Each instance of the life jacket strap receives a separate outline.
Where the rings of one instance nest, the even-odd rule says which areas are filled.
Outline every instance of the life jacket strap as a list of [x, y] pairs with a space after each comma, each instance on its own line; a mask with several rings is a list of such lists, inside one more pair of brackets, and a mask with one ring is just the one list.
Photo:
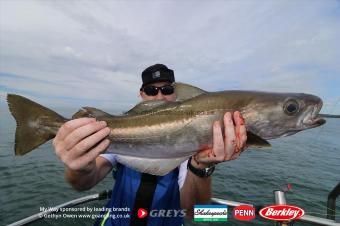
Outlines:
[[145, 209], [149, 214], [149, 210], [150, 211], [153, 199], [157, 184], [157, 176], [144, 173], [142, 173], [139, 187], [137, 191], [134, 205], [130, 221], [130, 226], [147, 226], [147, 223], [149, 215], [143, 218], [139, 218], [138, 215], [138, 210], [141, 208]]

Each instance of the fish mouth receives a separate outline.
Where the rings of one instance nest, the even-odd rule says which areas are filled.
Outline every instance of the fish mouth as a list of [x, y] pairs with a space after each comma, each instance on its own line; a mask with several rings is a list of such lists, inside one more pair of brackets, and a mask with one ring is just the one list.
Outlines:
[[326, 123], [326, 120], [320, 117], [318, 117], [316, 118], [311, 119], [307, 122], [309, 123], [304, 123], [304, 124], [307, 129], [309, 129], [313, 128], [318, 127]]
[[308, 128], [312, 128], [320, 126], [326, 123], [326, 120], [318, 115], [321, 109], [323, 104], [321, 100], [316, 104], [317, 105], [311, 106], [309, 113], [310, 112], [307, 117], [305, 117], [302, 123], [302, 124]]

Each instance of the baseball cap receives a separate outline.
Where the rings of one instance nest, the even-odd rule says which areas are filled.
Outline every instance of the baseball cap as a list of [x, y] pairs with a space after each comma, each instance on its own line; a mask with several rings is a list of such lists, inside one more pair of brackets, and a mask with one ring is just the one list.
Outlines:
[[174, 72], [166, 66], [163, 64], [156, 64], [151, 66], [150, 66], [143, 71], [142, 74], [142, 82], [143, 82], [142, 86], [144, 86], [151, 83], [158, 82], [162, 82], [166, 81], [171, 83], [175, 82]]

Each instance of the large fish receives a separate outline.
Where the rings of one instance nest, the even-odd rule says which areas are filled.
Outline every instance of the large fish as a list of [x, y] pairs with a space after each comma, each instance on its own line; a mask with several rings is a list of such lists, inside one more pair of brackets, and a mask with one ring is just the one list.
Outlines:
[[[106, 121], [111, 130], [109, 137], [111, 143], [107, 151], [117, 154], [116, 158], [119, 162], [139, 171], [157, 175], [164, 175], [200, 150], [212, 147], [212, 125], [215, 120], [222, 120], [225, 112], [240, 111], [245, 119], [245, 123], [247, 131], [247, 146], [264, 147], [270, 146], [267, 140], [291, 135], [303, 130], [316, 127], [326, 123], [323, 118], [317, 117], [322, 105], [322, 100], [317, 96], [299, 93], [276, 93], [249, 91], [232, 91], [208, 92], [193, 86], [181, 83], [175, 83], [175, 91], [177, 98], [176, 102], [156, 101], [148, 101], [142, 102], [121, 116], [115, 116], [91, 107], [84, 107], [73, 116], [73, 118], [90, 117]], [[60, 126], [68, 120], [51, 110], [19, 95], [8, 94], [7, 98], [10, 110], [17, 123], [15, 142], [15, 155], [24, 155], [50, 139], [54, 138]]]

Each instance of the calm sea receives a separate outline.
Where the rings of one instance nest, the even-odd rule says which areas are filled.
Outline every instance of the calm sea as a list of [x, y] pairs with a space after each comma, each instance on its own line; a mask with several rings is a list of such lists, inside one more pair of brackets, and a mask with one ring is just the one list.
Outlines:
[[[273, 190], [283, 188], [289, 182], [292, 186], [292, 190], [286, 194], [287, 202], [302, 207], [308, 214], [321, 217], [326, 217], [326, 202], [328, 193], [340, 180], [340, 119], [328, 119], [327, 124], [320, 128], [302, 132], [293, 136], [272, 141], [272, 148], [267, 150], [249, 150], [243, 153], [241, 157], [235, 161], [219, 164], [213, 176], [213, 192], [215, 197], [260, 205], [273, 204]], [[1, 107], [0, 116], [0, 225], [5, 225], [40, 211], [40, 207], [51, 207], [73, 199], [112, 188], [114, 181], [110, 174], [103, 181], [91, 190], [84, 192], [76, 192], [64, 181], [64, 167], [52, 150], [50, 141], [33, 152], [21, 157], [15, 157], [13, 152], [15, 124], [6, 107]], [[36, 222], [31, 225], [92, 225], [94, 220], [89, 219], [85, 220], [68, 217], [67, 219], [47, 219]], [[188, 221], [186, 225], [274, 225], [274, 222], [264, 221], [259, 218], [248, 223], [237, 221], [232, 219], [230, 208], [228, 223], [194, 223]], [[97, 201], [79, 206], [102, 207], [107, 201]], [[340, 210], [338, 201], [337, 220], [340, 221]], [[295, 225], [310, 225], [308, 224], [296, 223]]]

